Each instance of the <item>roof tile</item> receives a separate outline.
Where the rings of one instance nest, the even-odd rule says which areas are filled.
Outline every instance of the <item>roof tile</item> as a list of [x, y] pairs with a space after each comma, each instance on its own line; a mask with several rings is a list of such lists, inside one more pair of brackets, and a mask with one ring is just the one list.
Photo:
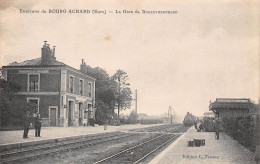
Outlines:
[[[9, 66], [38, 66], [42, 65], [42, 61], [41, 58], [37, 58], [35, 59], [27, 60], [19, 63], [15, 62], [8, 65]], [[64, 66], [67, 65], [54, 59], [51, 59], [51, 62], [47, 65], [52, 66]]]

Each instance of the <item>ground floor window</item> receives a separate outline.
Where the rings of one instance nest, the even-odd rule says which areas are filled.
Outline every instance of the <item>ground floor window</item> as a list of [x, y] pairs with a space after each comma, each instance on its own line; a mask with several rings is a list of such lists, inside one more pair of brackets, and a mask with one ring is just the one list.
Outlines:
[[32, 105], [33, 108], [35, 108], [36, 113], [33, 114], [35, 115], [37, 113], [39, 113], [39, 100], [41, 99], [37, 98], [27, 98], [27, 102], [31, 105]]

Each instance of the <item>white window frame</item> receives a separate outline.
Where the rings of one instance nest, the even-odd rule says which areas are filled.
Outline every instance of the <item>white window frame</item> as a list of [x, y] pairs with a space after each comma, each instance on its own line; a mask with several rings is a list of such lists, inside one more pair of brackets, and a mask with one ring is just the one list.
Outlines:
[[[40, 90], [40, 74], [38, 73], [29, 73], [28, 76], [27, 89], [28, 92], [39, 92]], [[36, 91], [30, 91], [30, 75], [38, 75], [38, 90]]]
[[[75, 92], [75, 86], [74, 88], [75, 82], [75, 76], [69, 75], [69, 93], [76, 93]], [[72, 87], [73, 91], [71, 92], [70, 88], [71, 84], [70, 80], [71, 76], [73, 79], [73, 84], [72, 86], [73, 88]]]
[[[84, 95], [84, 80], [80, 78], [79, 79], [79, 91], [80, 95]], [[80, 88], [81, 84], [80, 86], [80, 81], [82, 81], [82, 94]]]
[[38, 102], [37, 112], [39, 113], [39, 110], [40, 98], [32, 97], [27, 97], [27, 103], [29, 103], [29, 100], [37, 100]]

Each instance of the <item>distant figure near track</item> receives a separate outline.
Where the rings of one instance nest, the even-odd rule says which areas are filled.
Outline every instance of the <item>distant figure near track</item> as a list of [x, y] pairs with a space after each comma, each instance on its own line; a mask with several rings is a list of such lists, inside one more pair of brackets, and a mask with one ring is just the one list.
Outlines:
[[216, 133], [215, 137], [218, 141], [219, 137], [219, 132], [221, 128], [221, 122], [219, 118], [217, 117], [214, 124], [215, 133]]

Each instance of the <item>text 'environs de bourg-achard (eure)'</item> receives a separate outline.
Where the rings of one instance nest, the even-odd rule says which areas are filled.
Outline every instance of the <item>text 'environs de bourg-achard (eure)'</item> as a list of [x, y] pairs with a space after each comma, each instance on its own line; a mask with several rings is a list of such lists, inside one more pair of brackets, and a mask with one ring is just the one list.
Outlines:
[[43, 13], [43, 14], [47, 13], [52, 14], [114, 14], [112, 13], [117, 14], [176, 14], [179, 13], [175, 10], [129, 10], [125, 9], [121, 10], [99, 10], [95, 9], [91, 10], [87, 9], [41, 9], [37, 10], [27, 9], [20, 9], [19, 11], [20, 13], [29, 14], [38, 14]]

